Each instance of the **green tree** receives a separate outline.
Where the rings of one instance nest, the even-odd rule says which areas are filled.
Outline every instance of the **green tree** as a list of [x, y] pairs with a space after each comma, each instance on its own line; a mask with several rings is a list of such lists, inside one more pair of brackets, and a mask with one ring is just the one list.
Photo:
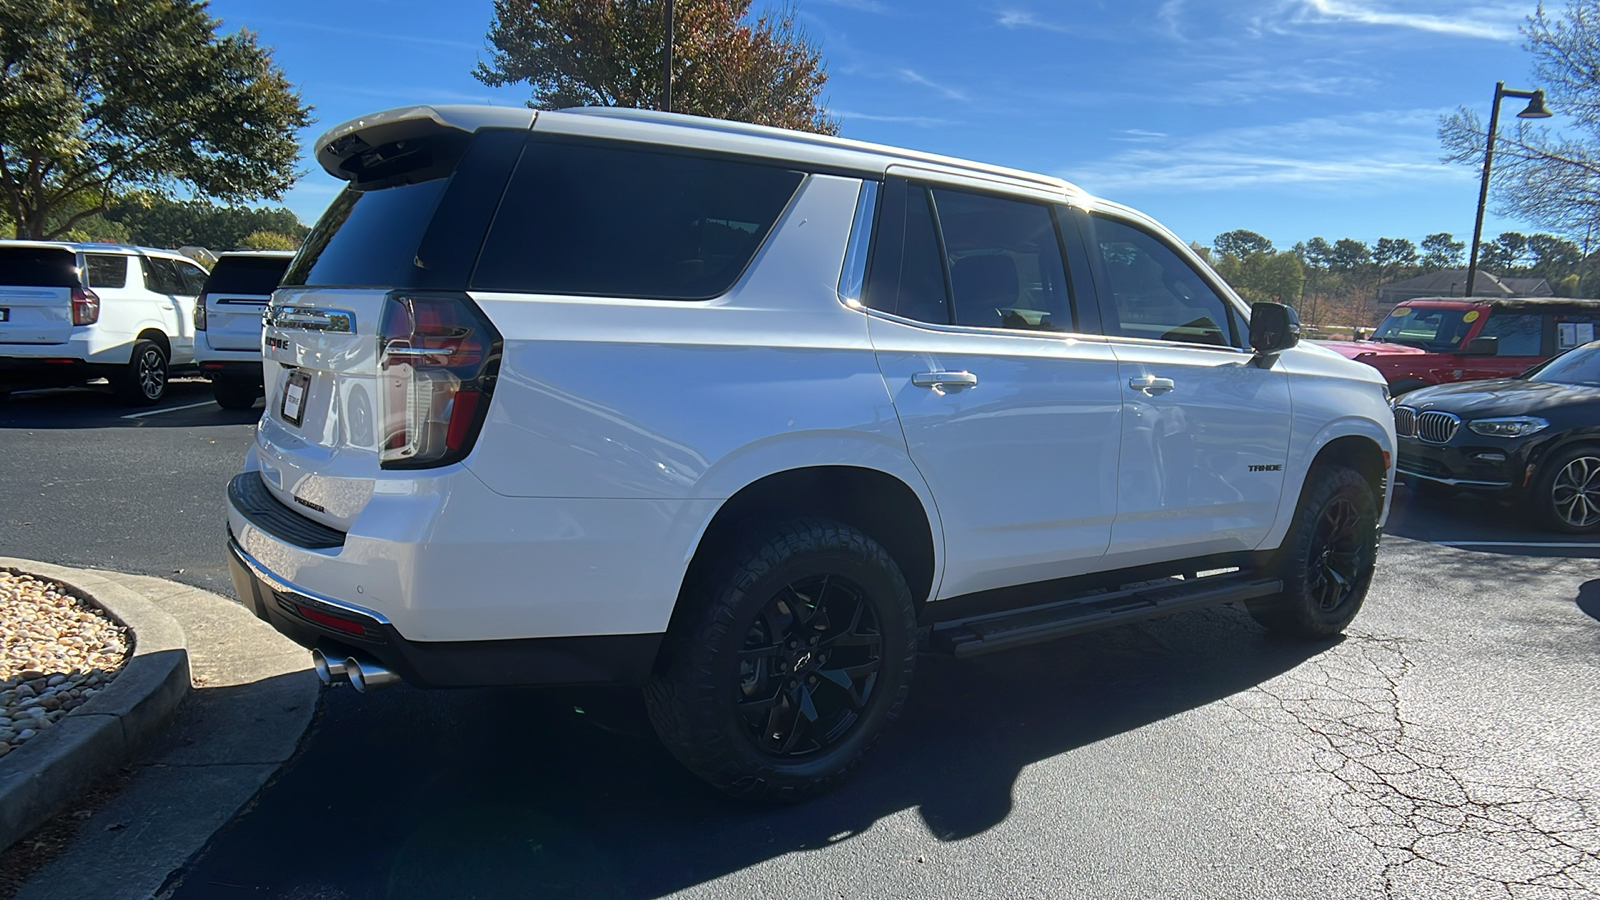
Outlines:
[[1479, 262], [1481, 269], [1500, 275], [1511, 275], [1518, 273], [1519, 265], [1527, 246], [1527, 237], [1517, 232], [1503, 232], [1496, 240], [1480, 244]]
[[246, 237], [256, 232], [281, 234], [295, 241], [302, 240], [308, 230], [291, 211], [285, 208], [255, 208], [217, 205], [198, 200], [182, 201], [168, 199], [155, 194], [139, 192], [115, 200], [105, 214], [105, 218], [124, 227], [131, 242], [156, 247], [202, 246], [217, 250], [243, 248]]
[[1253, 231], [1238, 229], [1218, 235], [1214, 240], [1214, 250], [1219, 254], [1231, 254], [1242, 259], [1253, 253], [1272, 254], [1274, 250], [1272, 243], [1269, 239]]
[[1266, 301], [1296, 304], [1300, 299], [1305, 279], [1304, 269], [1298, 256], [1291, 252], [1276, 253], [1255, 251], [1242, 257], [1232, 252], [1222, 254], [1216, 266], [1218, 273], [1243, 297], [1252, 303]]
[[282, 233], [267, 231], [255, 231], [246, 236], [237, 245], [237, 249], [258, 250], [298, 250], [299, 242], [295, 238]]
[[1428, 271], [1461, 266], [1466, 243], [1454, 240], [1453, 235], [1447, 232], [1428, 234], [1421, 243], [1422, 256], [1421, 263], [1423, 269]]
[[1385, 238], [1378, 239], [1372, 251], [1373, 262], [1387, 273], [1415, 266], [1419, 260], [1416, 245], [1407, 238]]
[[[527, 82], [533, 90], [528, 105], [539, 110], [585, 105], [659, 108], [663, 92], [664, 10], [663, 0], [496, 0], [488, 38], [494, 48], [490, 62], [478, 64], [473, 75], [492, 87]], [[676, 0], [673, 51], [673, 111], [828, 134], [837, 134], [838, 126], [818, 99], [828, 77], [820, 53], [798, 25], [792, 7], [763, 13], [749, 21], [750, 0]]]
[[[253, 34], [243, 31], [219, 37], [204, 4], [190, 0], [8, 0], [0, 5], [0, 192], [17, 237], [50, 238], [68, 233], [85, 220], [106, 210], [115, 196], [134, 187], [164, 192], [177, 185], [196, 193], [232, 201], [276, 199], [294, 182], [298, 146], [293, 133], [309, 122], [309, 110]], [[94, 200], [63, 215], [63, 210], [87, 196]]]

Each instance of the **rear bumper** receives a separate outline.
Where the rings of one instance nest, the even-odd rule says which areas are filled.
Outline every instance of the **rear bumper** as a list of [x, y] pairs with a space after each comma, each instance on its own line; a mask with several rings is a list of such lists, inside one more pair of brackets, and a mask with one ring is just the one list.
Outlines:
[[236, 360], [219, 358], [222, 354], [215, 351], [202, 352], [197, 349], [196, 362], [201, 373], [214, 381], [226, 380], [231, 382], [250, 383], [259, 386], [264, 385], [264, 375], [261, 362], [258, 355], [253, 359]]
[[245, 551], [230, 533], [227, 545], [231, 576], [238, 596], [257, 616], [303, 647], [319, 648], [332, 657], [358, 655], [374, 659], [412, 684], [424, 687], [461, 687], [523, 685], [642, 685], [651, 673], [663, 634], [634, 634], [471, 641], [409, 641], [380, 613], [308, 591], [279, 577]]
[[[113, 365], [90, 363], [66, 356], [50, 357], [30, 357], [0, 356], [0, 384], [13, 387], [38, 386], [51, 386], [75, 384], [113, 374], [120, 367]], [[56, 345], [58, 350], [66, 350], [66, 345]], [[4, 348], [0, 352], [9, 352], [9, 348]]]

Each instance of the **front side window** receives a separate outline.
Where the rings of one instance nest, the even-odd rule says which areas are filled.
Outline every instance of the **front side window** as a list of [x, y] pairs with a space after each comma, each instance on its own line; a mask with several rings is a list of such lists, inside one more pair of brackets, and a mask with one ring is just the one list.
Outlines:
[[590, 145], [535, 139], [528, 142], [490, 227], [470, 283], [477, 290], [685, 300], [713, 298], [727, 292], [745, 270], [797, 190], [805, 175], [786, 168], [727, 158], [670, 153], [633, 146]]
[[1535, 357], [1541, 354], [1543, 320], [1539, 314], [1527, 314], [1519, 315], [1495, 312], [1484, 325], [1478, 337], [1496, 337], [1498, 342], [1496, 356]]
[[176, 295], [185, 293], [176, 267], [172, 261], [164, 258], [140, 257], [144, 278], [144, 285], [147, 290], [161, 294]]
[[181, 261], [174, 261], [181, 284], [181, 290], [176, 292], [186, 296], [194, 296], [199, 294], [203, 289], [207, 276], [206, 271], [193, 264]]
[[1100, 216], [1091, 216], [1094, 249], [1099, 253], [1112, 303], [1105, 312], [1115, 319], [1106, 325], [1107, 332], [1129, 337], [1217, 346], [1241, 347], [1236, 320], [1229, 303], [1213, 290], [1200, 274], [1159, 238], [1131, 224]]
[[124, 255], [100, 254], [85, 254], [88, 286], [92, 289], [101, 288], [122, 288], [126, 286], [128, 257]]

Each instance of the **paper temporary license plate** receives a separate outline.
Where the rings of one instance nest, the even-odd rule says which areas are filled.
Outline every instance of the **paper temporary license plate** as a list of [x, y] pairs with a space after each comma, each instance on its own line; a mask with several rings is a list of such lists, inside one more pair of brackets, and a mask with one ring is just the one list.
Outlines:
[[310, 382], [309, 374], [299, 369], [288, 373], [281, 405], [281, 417], [292, 425], [300, 426], [302, 421], [304, 405]]

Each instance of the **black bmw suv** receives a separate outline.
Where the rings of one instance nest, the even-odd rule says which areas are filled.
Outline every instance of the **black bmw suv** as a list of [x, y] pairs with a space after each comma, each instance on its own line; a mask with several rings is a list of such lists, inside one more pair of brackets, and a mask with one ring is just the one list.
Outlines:
[[1516, 378], [1459, 383], [1419, 389], [1396, 400], [1394, 407], [1399, 447], [1399, 476], [1414, 486], [1437, 489], [1481, 489], [1522, 494], [1543, 521], [1555, 529], [1574, 533], [1600, 531], [1600, 340], [1579, 347], [1535, 367]]

